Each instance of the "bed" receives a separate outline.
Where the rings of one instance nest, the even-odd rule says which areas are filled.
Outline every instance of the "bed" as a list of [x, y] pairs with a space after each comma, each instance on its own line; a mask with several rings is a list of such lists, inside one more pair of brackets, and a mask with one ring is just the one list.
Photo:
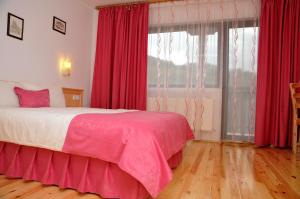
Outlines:
[[182, 150], [187, 140], [192, 139], [193, 135], [186, 119], [181, 115], [173, 113], [164, 113], [130, 110], [110, 110], [106, 109], [50, 107], [44, 108], [25, 108], [0, 106], [0, 173], [9, 177], [40, 181], [44, 184], [53, 184], [63, 188], [72, 188], [82, 192], [96, 193], [105, 198], [140, 199], [150, 196], [156, 197], [159, 193], [172, 178], [172, 169], [180, 163], [182, 156]]

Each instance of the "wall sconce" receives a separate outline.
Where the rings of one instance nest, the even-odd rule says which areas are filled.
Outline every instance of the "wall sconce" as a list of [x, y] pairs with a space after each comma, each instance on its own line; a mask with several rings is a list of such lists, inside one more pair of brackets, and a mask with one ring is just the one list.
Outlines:
[[60, 71], [62, 75], [66, 77], [70, 77], [71, 75], [71, 71], [72, 65], [70, 60], [66, 58], [62, 59], [60, 61]]

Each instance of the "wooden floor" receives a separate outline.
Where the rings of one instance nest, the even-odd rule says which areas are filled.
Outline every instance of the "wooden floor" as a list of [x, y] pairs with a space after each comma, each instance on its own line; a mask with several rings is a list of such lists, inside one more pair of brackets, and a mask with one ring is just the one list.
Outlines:
[[[216, 199], [220, 198], [229, 199], [267, 199], [271, 198], [286, 199], [300, 199], [300, 158], [295, 157], [289, 150], [282, 150], [270, 148], [257, 148], [248, 145], [226, 144], [194, 142], [185, 147], [183, 163], [174, 171], [174, 179], [164, 190], [157, 199]], [[26, 182], [22, 180], [10, 180], [0, 175], [0, 199], [20, 198], [35, 199], [71, 199], [75, 198], [88, 199], [99, 199], [98, 195], [90, 194], [80, 194], [74, 190], [68, 189], [62, 190], [55, 186], [44, 186], [37, 182], [30, 181]]]

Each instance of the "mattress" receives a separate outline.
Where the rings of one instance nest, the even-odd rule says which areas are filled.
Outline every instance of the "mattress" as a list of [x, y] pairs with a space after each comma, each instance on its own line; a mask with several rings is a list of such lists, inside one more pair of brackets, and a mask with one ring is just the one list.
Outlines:
[[62, 151], [62, 149], [65, 139], [69, 125], [72, 119], [77, 115], [85, 113], [95, 113], [108, 114], [128, 112], [134, 110], [128, 110], [120, 109], [116, 110], [106, 109], [84, 108], [30, 108], [8, 107], [0, 107], [0, 141], [10, 142], [22, 145], [37, 147], [48, 149], [56, 151]]

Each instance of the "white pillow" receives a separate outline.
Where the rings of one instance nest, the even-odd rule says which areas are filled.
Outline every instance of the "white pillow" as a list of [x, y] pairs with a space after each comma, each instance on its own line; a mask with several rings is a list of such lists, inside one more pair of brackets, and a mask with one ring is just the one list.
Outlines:
[[65, 100], [65, 99], [62, 88], [58, 87], [53, 87], [49, 89], [50, 97], [50, 107], [66, 107]]
[[16, 82], [1, 80], [0, 81], [0, 106], [13, 107], [19, 107], [19, 102], [17, 97], [15, 93], [14, 92], [14, 87], [16, 86], [20, 86], [20, 83]]
[[[50, 101], [50, 107], [66, 107], [65, 102], [65, 100], [62, 88], [60, 87], [50, 87], [45, 89], [49, 89]], [[46, 88], [44, 87], [43, 87], [29, 83], [26, 83], [22, 82], [21, 85], [22, 88], [30, 90], [41, 90]]]

